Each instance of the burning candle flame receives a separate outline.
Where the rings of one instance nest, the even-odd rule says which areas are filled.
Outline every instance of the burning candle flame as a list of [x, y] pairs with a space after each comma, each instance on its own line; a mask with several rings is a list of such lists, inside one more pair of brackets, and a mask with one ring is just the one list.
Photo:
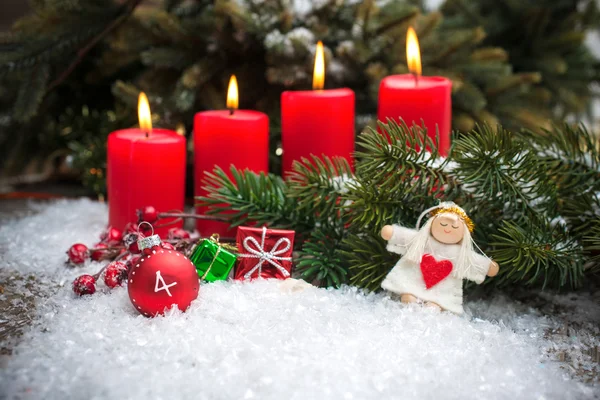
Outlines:
[[323, 42], [319, 41], [316, 48], [315, 60], [313, 78], [313, 90], [320, 90], [324, 88], [325, 70], [324, 54], [323, 47]]
[[138, 115], [140, 128], [145, 131], [147, 135], [152, 132], [152, 122], [150, 109], [148, 99], [144, 92], [140, 92], [138, 99]]
[[228, 109], [232, 111], [238, 108], [239, 101], [238, 90], [237, 80], [235, 75], [232, 75], [229, 82], [227, 94], [227, 100], [226, 104]]
[[422, 72], [420, 51], [418, 39], [415, 30], [411, 27], [409, 27], [407, 32], [406, 45], [406, 49], [408, 68], [411, 73], [417, 76], [421, 76]]

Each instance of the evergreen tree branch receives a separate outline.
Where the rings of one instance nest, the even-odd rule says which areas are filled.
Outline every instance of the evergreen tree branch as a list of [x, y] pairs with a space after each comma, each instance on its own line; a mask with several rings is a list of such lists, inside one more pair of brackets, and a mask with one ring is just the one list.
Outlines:
[[387, 251], [385, 243], [377, 234], [371, 233], [367, 234], [351, 234], [344, 240], [342, 253], [348, 265], [349, 280], [349, 284], [373, 291], [378, 291], [383, 280], [398, 260], [398, 256]]
[[342, 240], [346, 233], [344, 227], [338, 223], [333, 225], [329, 224], [321, 225], [317, 225], [303, 243], [296, 265], [296, 274], [301, 278], [318, 286], [334, 287], [338, 287], [347, 282], [347, 267], [346, 260], [341, 251]]
[[206, 214], [220, 217], [229, 221], [234, 227], [251, 223], [286, 229], [293, 228], [301, 235], [310, 232], [314, 227], [314, 217], [297, 209], [295, 200], [288, 195], [288, 187], [281, 177], [271, 174], [257, 174], [248, 170], [239, 170], [232, 166], [230, 170], [231, 178], [225, 171], [218, 167], [211, 173], [207, 172], [202, 186], [207, 195], [196, 198], [196, 206], [209, 208]]
[[521, 227], [511, 221], [504, 221], [497, 234], [492, 234], [491, 249], [489, 253], [502, 267], [495, 283], [501, 285], [516, 283], [531, 285], [552, 286], [556, 288], [567, 287], [574, 288], [580, 285], [583, 279], [584, 263], [580, 245], [563, 230], [546, 226], [537, 226], [531, 223], [525, 227]]
[[338, 209], [342, 194], [348, 190], [347, 185], [353, 181], [354, 176], [351, 168], [345, 158], [338, 157], [330, 158], [325, 156], [317, 157], [313, 155], [310, 159], [303, 158], [302, 162], [294, 161], [293, 170], [288, 176], [288, 195], [296, 200], [296, 206], [299, 212], [309, 215], [322, 222], [339, 217]]
[[[365, 229], [376, 231], [387, 221], [413, 221], [421, 210], [434, 202], [436, 197], [443, 194], [449, 197], [453, 196], [455, 187], [453, 180], [444, 172], [447, 164], [439, 155], [437, 148], [437, 139], [432, 140], [428, 135], [427, 130], [424, 126], [408, 127], [405, 122], [388, 120], [385, 124], [380, 122], [378, 126], [381, 133], [369, 128], [359, 136], [357, 146], [361, 150], [356, 152], [356, 171], [357, 181], [349, 186], [349, 192], [343, 196], [344, 201], [349, 203], [348, 221], [350, 226], [358, 230]], [[421, 204], [417, 209], [412, 209], [411, 204]]]
[[61, 74], [48, 85], [47, 91], [50, 91], [61, 84], [73, 71], [85, 57], [90, 50], [92, 49], [122, 23], [129, 18], [129, 17], [142, 0], [130, 0], [122, 6], [122, 12], [108, 25], [100, 33], [94, 37], [82, 48], [78, 51], [76, 57]]

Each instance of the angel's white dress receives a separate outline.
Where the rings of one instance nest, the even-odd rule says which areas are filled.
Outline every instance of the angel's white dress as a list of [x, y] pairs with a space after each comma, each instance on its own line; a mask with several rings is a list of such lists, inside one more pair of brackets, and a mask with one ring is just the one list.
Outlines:
[[[411, 261], [402, 257], [381, 284], [382, 288], [398, 294], [411, 294], [422, 300], [434, 302], [443, 308], [458, 314], [463, 314], [463, 297], [462, 278], [451, 273], [438, 283], [428, 289], [425, 284], [422, 273], [420, 264]], [[459, 258], [460, 244], [443, 244], [431, 237], [425, 248], [425, 253], [434, 257], [436, 261], [449, 260], [453, 264], [452, 273], [456, 267], [454, 263]], [[387, 247], [388, 251], [403, 255], [407, 252], [409, 243], [419, 233], [415, 230], [394, 225], [392, 238], [388, 242]], [[472, 266], [463, 277], [477, 283], [482, 283], [488, 271], [490, 263], [489, 259], [479, 254], [473, 253], [472, 258]]]

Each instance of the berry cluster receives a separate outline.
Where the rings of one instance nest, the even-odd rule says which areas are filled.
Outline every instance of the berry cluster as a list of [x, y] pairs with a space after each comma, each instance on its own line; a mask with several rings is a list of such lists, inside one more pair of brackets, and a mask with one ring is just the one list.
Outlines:
[[[137, 211], [139, 222], [149, 222], [141, 225], [128, 224], [122, 231], [113, 227], [108, 227], [100, 236], [100, 241], [91, 248], [81, 243], [77, 243], [71, 246], [67, 252], [67, 265], [76, 266], [83, 265], [87, 260], [98, 261], [110, 261], [95, 275], [85, 274], [78, 277], [73, 281], [73, 290], [77, 295], [81, 296], [95, 293], [98, 280], [102, 277], [106, 286], [112, 289], [126, 282], [129, 271], [139, 260], [141, 253], [138, 247], [138, 240], [151, 234], [151, 224], [157, 222], [161, 217], [154, 207], [148, 206]], [[189, 250], [192, 246], [190, 233], [180, 228], [176, 227], [170, 230], [167, 239], [160, 244], [163, 249], [184, 251]]]

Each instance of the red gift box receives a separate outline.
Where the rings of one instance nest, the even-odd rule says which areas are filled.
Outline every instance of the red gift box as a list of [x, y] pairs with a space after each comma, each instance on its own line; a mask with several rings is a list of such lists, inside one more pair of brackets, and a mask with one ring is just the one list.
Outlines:
[[293, 244], [295, 232], [288, 230], [267, 229], [266, 227], [261, 228], [239, 227], [237, 233], [236, 241], [239, 252], [238, 259], [238, 264], [235, 270], [234, 279], [239, 280], [245, 280], [259, 278], [265, 278], [288, 279], [291, 275]]

